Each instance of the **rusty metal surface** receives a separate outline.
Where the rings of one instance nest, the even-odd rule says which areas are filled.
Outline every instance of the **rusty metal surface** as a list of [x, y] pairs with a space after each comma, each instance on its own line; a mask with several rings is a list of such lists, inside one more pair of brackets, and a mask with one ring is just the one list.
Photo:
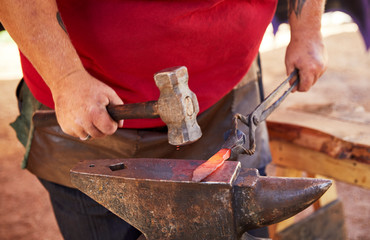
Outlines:
[[297, 213], [319, 198], [331, 185], [330, 180], [309, 179], [303, 178], [295, 179], [258, 176], [257, 169], [240, 169], [240, 162], [227, 162], [218, 170], [201, 182], [191, 182], [192, 171], [204, 161], [200, 160], [144, 159], [112, 159], [102, 160], [84, 161], [71, 170], [72, 183], [79, 189], [123, 219], [142, 231], [148, 240], [158, 239], [227, 240], [239, 239], [246, 230], [271, 224], [285, 219]]
[[189, 77], [187, 69], [185, 66], [179, 66], [166, 69], [156, 73], [154, 77], [155, 82], [160, 91], [160, 96], [158, 100], [158, 112], [163, 122], [165, 122], [168, 128], [168, 133], [169, 143], [173, 145], [182, 145], [189, 144], [199, 139], [202, 135], [201, 130], [197, 122], [197, 115], [199, 112], [199, 106], [197, 98], [194, 92], [191, 91], [188, 85], [188, 81]]

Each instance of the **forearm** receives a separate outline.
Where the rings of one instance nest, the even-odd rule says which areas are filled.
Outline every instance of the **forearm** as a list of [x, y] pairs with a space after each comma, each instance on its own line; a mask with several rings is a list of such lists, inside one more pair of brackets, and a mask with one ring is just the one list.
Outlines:
[[61, 27], [58, 22], [56, 16], [58, 10], [55, 1], [45, 0], [0, 0], [0, 20], [3, 24], [22, 52], [31, 62], [52, 90], [57, 88], [67, 76], [73, 73], [84, 69], [80, 60], [68, 36]]
[[87, 135], [94, 137], [101, 137], [112, 134], [117, 130], [117, 123], [110, 118], [106, 110], [106, 106], [110, 104], [117, 105], [124, 104], [114, 90], [99, 80], [87, 73], [82, 64], [77, 53], [70, 40], [67, 34], [59, 24], [57, 17], [58, 10], [55, 0], [0, 0], [0, 20], [4, 25], [6, 29], [15, 41], [22, 52], [30, 61], [43, 78], [51, 90], [55, 106], [55, 110], [59, 124], [64, 132], [72, 136], [79, 137], [85, 140]]
[[321, 26], [321, 18], [324, 11], [325, 4], [325, 0], [289, 0], [289, 22], [291, 29], [291, 34], [293, 38], [304, 33], [315, 34], [320, 34]]

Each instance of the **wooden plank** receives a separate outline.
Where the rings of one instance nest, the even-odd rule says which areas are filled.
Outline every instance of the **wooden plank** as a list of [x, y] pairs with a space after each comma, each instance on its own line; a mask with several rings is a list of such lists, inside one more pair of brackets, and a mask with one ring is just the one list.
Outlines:
[[319, 174], [349, 183], [358, 185], [366, 188], [370, 188], [370, 166], [369, 164], [347, 159], [338, 159], [321, 152], [303, 147], [296, 144], [278, 140], [270, 140], [270, 144], [273, 161], [276, 165], [283, 166], [290, 168], [294, 168], [302, 171], [306, 171], [312, 174]]
[[269, 121], [268, 124], [268, 128], [270, 140], [287, 141], [306, 148], [327, 154], [328, 156], [339, 159], [348, 159], [364, 163], [370, 164], [370, 145], [369, 145], [348, 141], [327, 133], [316, 129], [306, 127], [299, 125]]
[[342, 204], [338, 199], [320, 209], [309, 216], [294, 224], [280, 232], [275, 235], [273, 239], [276, 240], [314, 240], [318, 239], [333, 240], [346, 240], [346, 234], [344, 220], [343, 208]]
[[313, 113], [309, 112], [300, 111], [293, 108], [288, 108], [286, 107], [281, 109], [277, 109], [276, 112], [272, 113], [268, 120], [271, 122], [290, 124], [304, 127], [323, 132], [349, 142], [370, 146], [370, 123], [363, 123], [348, 121], [344, 121], [341, 119], [333, 118], [323, 115]]
[[287, 177], [298, 178], [302, 177], [303, 174], [302, 171], [301, 171], [291, 168], [282, 167], [276, 166], [275, 169], [274, 176], [283, 177]]

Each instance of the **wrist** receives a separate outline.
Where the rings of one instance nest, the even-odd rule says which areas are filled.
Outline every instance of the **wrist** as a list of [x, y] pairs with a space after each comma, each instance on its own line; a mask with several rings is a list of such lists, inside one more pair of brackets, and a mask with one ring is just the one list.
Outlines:
[[86, 78], [87, 80], [89, 75], [87, 72], [84, 68], [76, 68], [74, 69], [70, 69], [61, 74], [58, 78], [55, 78], [51, 81], [47, 81], [47, 83], [52, 93], [53, 97], [56, 97], [65, 92], [72, 91], [72, 89], [77, 88], [77, 90], [82, 83], [83, 85]]
[[290, 40], [293, 41], [300, 41], [304, 42], [311, 41], [323, 41], [323, 37], [321, 31], [321, 29], [316, 30], [310, 29], [298, 29], [294, 31], [292, 29], [291, 34]]

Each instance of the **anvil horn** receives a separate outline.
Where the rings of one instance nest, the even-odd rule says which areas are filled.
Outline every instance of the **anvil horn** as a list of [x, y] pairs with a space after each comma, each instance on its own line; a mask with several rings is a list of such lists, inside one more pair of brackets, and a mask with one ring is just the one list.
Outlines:
[[141, 231], [148, 240], [164, 239], [199, 240], [211, 239], [216, 240], [238, 240], [246, 230], [267, 225], [281, 221], [301, 211], [320, 197], [331, 185], [331, 181], [318, 179], [296, 178], [260, 177], [256, 169], [240, 169], [240, 162], [227, 162], [217, 171], [208, 177], [202, 182], [195, 182], [191, 181], [193, 170], [205, 161], [198, 160], [149, 159], [112, 159], [108, 160], [95, 160], [81, 162], [71, 170], [71, 180], [76, 187], [108, 209]]
[[273, 224], [284, 220], [300, 212], [309, 206], [323, 195], [332, 184], [330, 180], [321, 179], [303, 178], [262, 177], [258, 175], [258, 171], [253, 169], [249, 169], [240, 173], [234, 184], [235, 209], [238, 209], [235, 211], [237, 222], [237, 231], [240, 232]]

